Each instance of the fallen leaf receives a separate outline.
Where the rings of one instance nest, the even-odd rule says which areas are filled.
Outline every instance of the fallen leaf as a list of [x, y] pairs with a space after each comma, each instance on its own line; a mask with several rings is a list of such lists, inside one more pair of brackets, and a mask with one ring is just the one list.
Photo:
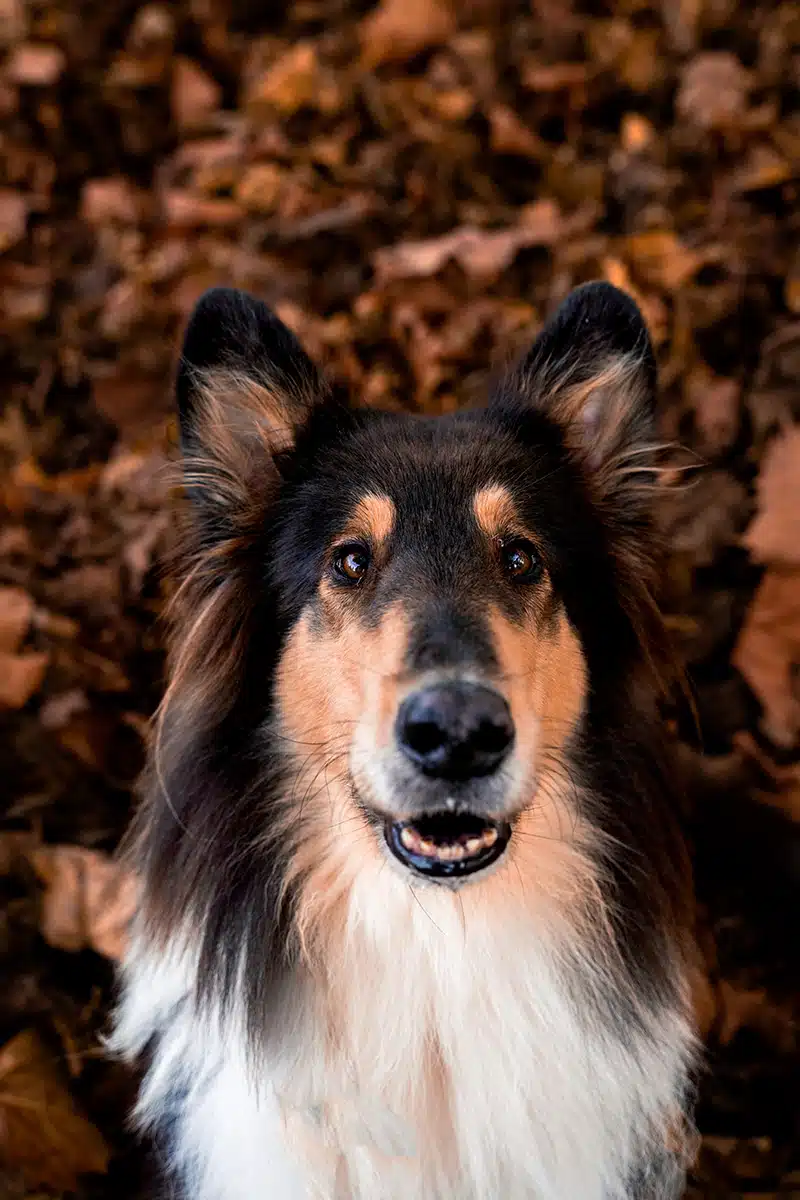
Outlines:
[[731, 176], [731, 188], [733, 192], [744, 193], [759, 191], [778, 186], [797, 174], [797, 166], [793, 169], [788, 160], [768, 145], [757, 145], [751, 149], [746, 159]]
[[588, 81], [589, 69], [586, 64], [570, 62], [548, 65], [531, 62], [524, 65], [521, 74], [522, 85], [535, 92], [544, 93], [559, 91], [582, 86]]
[[767, 449], [757, 481], [757, 514], [741, 540], [758, 563], [778, 563], [800, 566], [800, 427], [792, 427], [775, 438]]
[[22, 282], [18, 285], [3, 286], [0, 290], [0, 313], [11, 324], [19, 326], [36, 323], [44, 318], [49, 311], [51, 290], [49, 285]]
[[0, 47], [8, 47], [18, 42], [26, 35], [28, 19], [27, 6], [25, 0], [0, 0]]
[[762, 704], [764, 711], [763, 725], [768, 736], [778, 745], [788, 747], [793, 745], [800, 730], [800, 703], [794, 683], [794, 673], [800, 662], [800, 568], [771, 566], [765, 574], [750, 606], [732, 656], [733, 665], [740, 671]]
[[168, 396], [162, 377], [145, 376], [129, 369], [104, 377], [97, 377], [92, 380], [92, 396], [97, 409], [115, 423], [123, 439], [131, 441], [162, 423], [168, 410]]
[[34, 608], [33, 600], [27, 592], [20, 588], [12, 587], [0, 587], [0, 652], [15, 652], [27, 633], [33, 616]]
[[107, 958], [119, 960], [124, 952], [129, 922], [134, 913], [136, 900], [136, 883], [134, 875], [117, 861], [100, 852], [79, 846], [38, 846], [30, 855], [35, 870], [45, 885], [41, 921], [42, 934], [48, 943], [62, 950], [79, 951], [88, 947]]
[[55, 732], [65, 727], [75, 715], [85, 712], [90, 706], [85, 692], [80, 689], [72, 689], [53, 696], [44, 702], [39, 711], [39, 720], [42, 726], [48, 731]]
[[373, 261], [378, 282], [384, 284], [393, 279], [423, 277], [435, 274], [451, 260], [455, 260], [467, 274], [480, 277], [496, 275], [509, 266], [521, 248], [530, 246], [552, 244], [559, 238], [562, 229], [560, 215], [555, 204], [544, 200], [529, 208], [522, 223], [503, 230], [489, 231], [470, 226], [462, 226], [441, 237], [404, 243], [376, 251]]
[[49, 654], [42, 652], [33, 652], [22, 654], [15, 654], [0, 652], [0, 709], [18, 709], [24, 707], [41, 686], [49, 663]]
[[729, 1045], [741, 1029], [750, 1028], [762, 1033], [780, 1048], [786, 1050], [791, 1049], [794, 1043], [792, 1011], [788, 1008], [774, 1003], [764, 989], [748, 990], [740, 988], [725, 979], [719, 982], [719, 1011], [718, 1040], [723, 1047]]
[[699, 54], [684, 67], [676, 100], [676, 110], [683, 119], [704, 130], [726, 130], [740, 124], [746, 108], [751, 76], [735, 55], [726, 51], [710, 51]]
[[213, 228], [222, 228], [235, 225], [242, 219], [242, 206], [233, 199], [199, 196], [187, 190], [173, 188], [166, 191], [163, 196], [163, 205], [167, 223], [171, 227], [185, 229], [206, 226]]
[[20, 1172], [30, 1188], [47, 1187], [59, 1192], [76, 1190], [81, 1175], [91, 1173], [104, 1174], [108, 1168], [109, 1150], [99, 1130], [79, 1111], [53, 1063], [51, 1056], [34, 1030], [24, 1030], [0, 1048], [0, 1161], [7, 1167]]
[[421, 51], [445, 42], [456, 30], [455, 10], [447, 0], [382, 0], [378, 7], [362, 21], [360, 29], [363, 64], [374, 67], [388, 61], [405, 61]]
[[266, 214], [276, 210], [284, 182], [284, 171], [276, 163], [265, 162], [254, 164], [245, 171], [236, 188], [236, 197], [246, 211]]
[[88, 180], [84, 185], [81, 196], [81, 217], [91, 225], [100, 226], [113, 221], [134, 225], [138, 222], [142, 214], [142, 199], [130, 181], [120, 176]]
[[142, 522], [138, 534], [126, 540], [122, 556], [125, 565], [128, 571], [128, 594], [135, 596], [140, 595], [145, 578], [153, 563], [160, 543], [169, 526], [169, 514], [165, 511], [159, 511]]
[[523, 122], [511, 108], [502, 104], [493, 104], [489, 111], [490, 135], [490, 146], [496, 153], [512, 154], [537, 159], [545, 157], [547, 149], [542, 140], [527, 126]]
[[653, 230], [630, 235], [624, 239], [624, 249], [634, 271], [644, 282], [672, 293], [688, 282], [702, 264], [702, 257], [685, 246], [674, 232], [666, 230]]
[[718, 1010], [718, 1000], [716, 992], [705, 969], [698, 965], [690, 967], [689, 978], [689, 984], [695, 1021], [699, 1035], [704, 1038], [713, 1026]]
[[700, 363], [691, 369], [685, 380], [684, 393], [687, 404], [694, 411], [700, 452], [712, 456], [719, 455], [730, 449], [737, 437], [740, 425], [740, 386], [736, 380], [717, 376], [704, 364]]
[[10, 81], [19, 85], [45, 87], [53, 84], [60, 78], [65, 66], [65, 57], [63, 51], [56, 45], [33, 43], [23, 43], [11, 52], [6, 64], [6, 75]]
[[278, 58], [265, 73], [255, 76], [248, 85], [246, 98], [248, 104], [266, 104], [286, 115], [290, 115], [303, 107], [311, 106], [324, 113], [330, 114], [338, 110], [342, 102], [341, 92], [334, 76], [320, 66], [315, 45], [309, 41], [299, 41]]
[[170, 94], [170, 104], [173, 116], [178, 127], [183, 130], [190, 130], [202, 125], [220, 106], [222, 99], [222, 90], [219, 84], [206, 73], [199, 65], [189, 58], [178, 56], [173, 61], [172, 80]]
[[620, 130], [620, 138], [623, 149], [630, 154], [637, 154], [642, 152], [654, 143], [656, 136], [656, 132], [651, 122], [639, 114], [633, 113], [626, 113], [622, 120]]
[[9, 248], [24, 238], [26, 230], [28, 213], [28, 203], [25, 196], [17, 190], [2, 188], [0, 192], [0, 253], [4, 253]]

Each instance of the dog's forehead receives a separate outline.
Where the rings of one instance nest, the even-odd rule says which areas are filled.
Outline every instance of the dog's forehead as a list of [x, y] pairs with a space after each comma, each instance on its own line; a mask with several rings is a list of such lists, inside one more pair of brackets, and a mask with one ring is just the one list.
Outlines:
[[431, 420], [407, 419], [366, 428], [351, 442], [342, 446], [333, 464], [341, 512], [350, 522], [359, 520], [378, 536], [384, 537], [391, 533], [424, 538], [443, 533], [473, 535], [484, 522], [493, 497], [505, 496], [507, 514], [512, 507], [513, 479], [520, 477], [519, 448], [504, 434], [477, 420], [440, 418]]

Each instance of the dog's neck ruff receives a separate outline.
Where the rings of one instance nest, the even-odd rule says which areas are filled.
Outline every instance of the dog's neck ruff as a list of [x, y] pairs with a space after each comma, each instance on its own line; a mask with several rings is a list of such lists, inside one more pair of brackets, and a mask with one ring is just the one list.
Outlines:
[[318, 970], [301, 969], [287, 979], [261, 1046], [254, 1051], [245, 1034], [244, 1014], [212, 1003], [197, 1012], [192, 996], [196, 981], [191, 938], [184, 951], [156, 952], [139, 936], [128, 958], [113, 1047], [132, 1058], [146, 1048], [150, 1060], [137, 1111], [139, 1123], [156, 1131], [182, 1200], [491, 1200], [676, 1200], [683, 1184], [682, 1134], [693, 1051], [691, 1026], [680, 1006], [645, 1002], [640, 990], [625, 984], [623, 966], [599, 952], [605, 936], [589, 927], [581, 936], [554, 904], [531, 913], [529, 904], [466, 912], [460, 895], [437, 887], [416, 889], [389, 871], [359, 878], [350, 891], [339, 935], [331, 940]]

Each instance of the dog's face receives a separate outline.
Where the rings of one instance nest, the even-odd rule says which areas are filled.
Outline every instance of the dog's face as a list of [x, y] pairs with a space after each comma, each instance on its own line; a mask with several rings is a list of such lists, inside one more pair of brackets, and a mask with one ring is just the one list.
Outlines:
[[676, 848], [650, 801], [618, 801], [611, 793], [635, 788], [634, 778], [602, 781], [603, 764], [624, 759], [633, 723], [648, 721], [656, 689], [642, 681], [660, 654], [660, 627], [652, 602], [651, 495], [654, 366], [647, 332], [632, 301], [606, 284], [575, 291], [521, 361], [494, 390], [487, 409], [435, 419], [367, 411], [330, 391], [293, 336], [262, 304], [238, 292], [212, 291], [200, 302], [187, 329], [177, 387], [190, 517], [185, 537], [184, 583], [178, 593], [170, 681], [153, 758], [151, 802], [143, 828], [148, 892], [163, 913], [201, 904], [211, 942], [232, 916], [247, 923], [269, 893], [278, 905], [291, 889], [318, 897], [339, 892], [368, 863], [392, 867], [403, 879], [482, 887], [482, 881], [513, 878], [534, 892], [560, 887], [572, 873], [596, 890], [603, 874], [590, 846], [623, 846], [640, 856], [659, 840], [657, 873]]
[[515, 818], [534, 800], [538, 781], [559, 767], [562, 752], [585, 707], [588, 672], [583, 644], [567, 613], [563, 590], [564, 550], [536, 481], [555, 466], [540, 459], [538, 472], [525, 449], [499, 427], [491, 431], [481, 419], [424, 420], [393, 417], [366, 422], [320, 453], [315, 467], [299, 485], [279, 534], [275, 553], [281, 578], [290, 570], [303, 578], [276, 673], [276, 723], [321, 786], [320, 769], [345, 781], [353, 801], [377, 827], [392, 854], [406, 869], [433, 879], [461, 880], [478, 875], [505, 854]]

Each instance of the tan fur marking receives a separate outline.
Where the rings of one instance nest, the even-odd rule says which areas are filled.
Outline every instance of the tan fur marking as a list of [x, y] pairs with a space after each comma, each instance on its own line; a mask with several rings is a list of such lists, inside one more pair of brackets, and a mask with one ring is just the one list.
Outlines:
[[473, 511], [478, 524], [488, 539], [493, 539], [517, 528], [519, 520], [511, 495], [503, 485], [492, 485], [478, 490], [473, 497]]
[[[299, 837], [293, 872], [300, 876], [312, 872], [297, 914], [302, 938], [315, 929], [319, 905], [329, 910], [338, 897], [343, 900], [360, 856], [374, 857], [379, 852], [373, 835], [353, 801], [349, 776], [369, 795], [364, 773], [364, 754], [376, 754], [390, 744], [408, 633], [407, 618], [399, 605], [389, 609], [376, 629], [365, 628], [352, 611], [341, 621], [314, 622], [310, 609], [299, 621], [290, 636], [279, 667], [276, 694], [283, 735], [295, 744], [297, 806], [303, 805], [303, 834]], [[350, 864], [344, 873], [334, 847], [346, 845]], [[296, 820], [297, 812], [287, 814], [288, 821]]]
[[354, 536], [367, 537], [378, 551], [386, 545], [394, 527], [396, 512], [394, 503], [386, 494], [368, 493], [359, 500], [342, 536]]

